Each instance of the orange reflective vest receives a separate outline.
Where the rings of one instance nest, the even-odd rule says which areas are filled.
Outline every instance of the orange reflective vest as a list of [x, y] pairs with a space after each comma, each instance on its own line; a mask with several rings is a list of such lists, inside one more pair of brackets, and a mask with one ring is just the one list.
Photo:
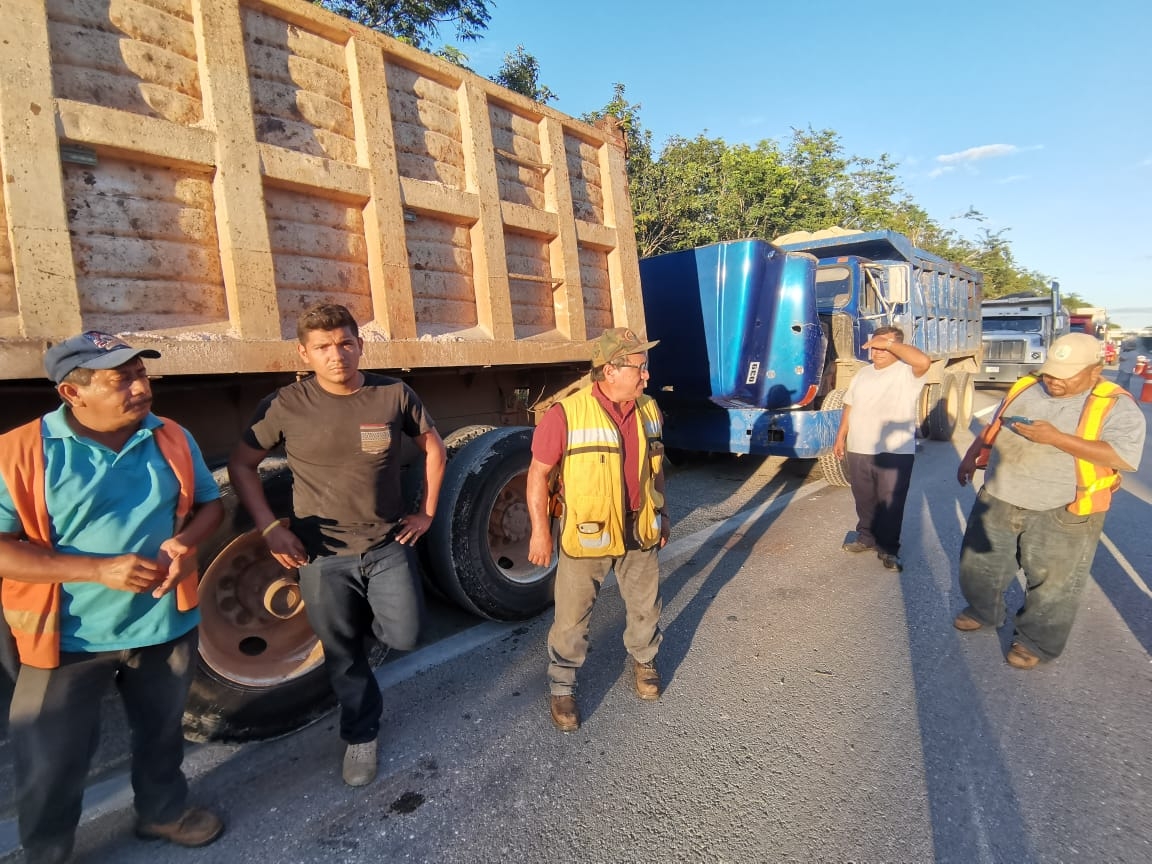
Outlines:
[[[8, 489], [28, 540], [39, 547], [52, 548], [50, 520], [45, 496], [45, 461], [40, 418], [0, 436], [0, 474]], [[61, 592], [59, 583], [35, 583], [4, 579], [0, 583], [0, 604], [17, 646], [22, 664], [47, 669], [59, 666], [59, 621]], [[180, 487], [175, 514], [174, 534], [192, 509], [195, 486], [194, 469], [190, 449], [183, 429], [172, 421], [160, 418], [162, 425], [152, 430], [162, 455], [177, 478]], [[178, 610], [187, 611], [198, 606], [197, 579], [190, 577], [179, 582], [175, 590]]]
[[[1107, 511], [1110, 506], [1112, 492], [1120, 486], [1121, 480], [1118, 470], [1075, 457], [1076, 497], [1066, 507], [1072, 514], [1083, 515]], [[1081, 413], [1076, 432], [1077, 436], [1090, 441], [1099, 440], [1105, 418], [1121, 396], [1132, 397], [1126, 390], [1111, 382], [1101, 380], [1093, 387]], [[1026, 374], [1012, 386], [992, 420], [981, 433], [982, 445], [976, 461], [977, 468], [985, 468], [993, 444], [1002, 427], [1001, 419], [1007, 407], [1021, 392], [1039, 382], [1039, 377]]]

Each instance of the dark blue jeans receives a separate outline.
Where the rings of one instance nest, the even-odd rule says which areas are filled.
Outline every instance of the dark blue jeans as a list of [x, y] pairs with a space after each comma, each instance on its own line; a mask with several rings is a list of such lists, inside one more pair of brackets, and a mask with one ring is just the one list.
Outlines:
[[863, 544], [876, 547], [879, 552], [895, 555], [899, 554], [903, 517], [915, 458], [914, 454], [881, 453], [872, 455], [848, 452], [846, 456], [847, 475], [853, 494], [858, 518], [856, 539]]
[[350, 745], [376, 740], [383, 701], [368, 656], [365, 638], [373, 634], [380, 641], [400, 650], [409, 650], [416, 645], [422, 614], [422, 596], [408, 547], [393, 541], [360, 555], [329, 556], [317, 558], [299, 570], [301, 591], [308, 620], [323, 645], [326, 671], [341, 708], [340, 735]]
[[963, 542], [960, 560], [960, 587], [974, 615], [986, 625], [1001, 627], [1006, 615], [1004, 592], [1022, 568], [1026, 583], [1026, 600], [1015, 619], [1016, 638], [1046, 661], [1058, 657], [1065, 647], [1101, 533], [1106, 513], [1077, 516], [1062, 508], [1038, 511], [1013, 506], [994, 497], [981, 488], [971, 512]]
[[186, 806], [187, 784], [182, 770], [183, 748], [182, 716], [198, 654], [196, 629], [162, 645], [97, 653], [62, 653], [60, 664], [55, 670], [21, 666], [10, 708], [10, 729], [18, 798], [20, 837], [30, 860], [64, 860], [72, 848], [89, 766], [98, 745], [102, 696], [113, 682], [122, 697], [131, 734], [131, 774], [135, 808], [142, 823], [170, 823], [180, 818]]

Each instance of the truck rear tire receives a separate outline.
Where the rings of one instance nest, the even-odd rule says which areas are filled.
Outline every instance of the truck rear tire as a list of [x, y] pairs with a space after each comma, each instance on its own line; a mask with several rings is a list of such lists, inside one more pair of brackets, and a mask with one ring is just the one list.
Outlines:
[[440, 590], [462, 607], [481, 616], [496, 620], [520, 620], [532, 617], [551, 605], [555, 566], [539, 567], [528, 561], [530, 533], [526, 492], [527, 469], [531, 460], [531, 427], [506, 427], [486, 432], [467, 442], [448, 464], [435, 518], [424, 541], [427, 545], [433, 578]]
[[[846, 487], [850, 485], [847, 477], [845, 461], [837, 456], [830, 450], [817, 458], [826, 481], [830, 486]], [[827, 394], [822, 404], [822, 410], [829, 410], [842, 408], [845, 391], [841, 390], [834, 390]]]
[[[189, 740], [237, 742], [267, 738], [291, 732], [322, 717], [335, 703], [323, 665], [323, 651], [303, 612], [294, 571], [284, 570], [272, 557], [221, 469], [216, 474], [227, 515], [215, 535], [200, 547], [200, 655], [184, 716], [185, 735]], [[291, 510], [291, 475], [284, 460], [269, 460], [261, 474], [269, 504], [277, 515], [287, 516]]]
[[935, 401], [929, 403], [928, 426], [928, 436], [931, 440], [942, 441], [950, 440], [955, 431], [961, 406], [961, 392], [956, 376], [951, 373], [945, 373], [939, 385], [934, 385], [937, 389]]

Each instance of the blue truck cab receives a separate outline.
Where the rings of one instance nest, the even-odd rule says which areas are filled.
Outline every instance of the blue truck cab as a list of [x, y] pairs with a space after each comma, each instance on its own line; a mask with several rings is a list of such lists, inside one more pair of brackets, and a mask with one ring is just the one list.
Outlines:
[[921, 399], [921, 424], [926, 437], [947, 438], [971, 416], [972, 377], [979, 367], [981, 281], [978, 273], [920, 250], [896, 232], [880, 231], [823, 237], [790, 235], [777, 245], [758, 239], [732, 241], [646, 258], [639, 263], [648, 337], [662, 340], [652, 357], [650, 388], [666, 415], [665, 443], [675, 449], [820, 459], [830, 480], [844, 484], [841, 467], [831, 457], [844, 391], [855, 372], [869, 361], [862, 347], [876, 328], [893, 323], [934, 360]]

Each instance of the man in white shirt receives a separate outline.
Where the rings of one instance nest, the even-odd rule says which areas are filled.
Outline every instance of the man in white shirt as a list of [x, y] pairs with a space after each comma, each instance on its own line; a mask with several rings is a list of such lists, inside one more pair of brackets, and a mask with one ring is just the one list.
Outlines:
[[903, 331], [894, 326], [881, 326], [862, 347], [871, 351], [872, 365], [860, 369], [851, 381], [845, 394], [841, 421], [834, 446], [835, 456], [845, 460], [858, 518], [856, 537], [842, 546], [846, 552], [875, 551], [885, 568], [899, 572], [903, 568], [899, 556], [901, 527], [915, 454], [915, 433], [918, 401], [924, 376], [930, 368], [930, 358], [914, 346], [905, 344]]

